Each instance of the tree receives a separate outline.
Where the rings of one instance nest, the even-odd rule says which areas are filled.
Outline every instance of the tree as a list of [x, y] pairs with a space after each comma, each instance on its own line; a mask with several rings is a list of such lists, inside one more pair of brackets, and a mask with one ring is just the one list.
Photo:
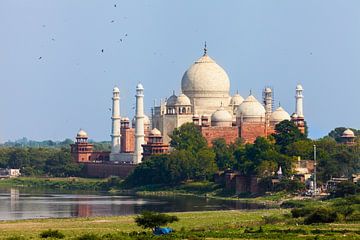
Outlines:
[[137, 225], [145, 229], [149, 228], [153, 230], [157, 227], [165, 226], [168, 224], [179, 220], [177, 216], [174, 216], [161, 213], [158, 213], [150, 211], [143, 211], [141, 214], [135, 217], [135, 221]]
[[212, 147], [215, 153], [215, 159], [217, 166], [220, 170], [225, 170], [229, 168], [232, 169], [234, 166], [236, 162], [234, 156], [234, 152], [235, 148], [230, 145], [227, 145], [225, 139], [221, 138], [213, 141], [213, 147]]
[[288, 120], [284, 120], [276, 125], [275, 128], [275, 132], [273, 135], [275, 139], [276, 143], [280, 148], [280, 150], [283, 154], [285, 152], [285, 148], [290, 144], [300, 140], [305, 140], [306, 138], [305, 134], [301, 133], [301, 132], [293, 122]]
[[202, 135], [199, 129], [192, 123], [186, 123], [177, 128], [175, 128], [171, 136], [170, 146], [173, 147], [178, 150], [185, 150], [190, 152], [194, 154], [198, 152], [201, 149], [207, 147], [207, 143], [205, 138]]

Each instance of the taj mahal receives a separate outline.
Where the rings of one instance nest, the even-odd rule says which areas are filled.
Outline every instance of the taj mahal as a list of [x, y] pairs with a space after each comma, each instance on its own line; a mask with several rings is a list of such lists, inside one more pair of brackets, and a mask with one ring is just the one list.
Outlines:
[[120, 107], [120, 90], [117, 86], [113, 89], [111, 127], [111, 152], [94, 152], [90, 143], [87, 142], [87, 134], [83, 129], [77, 134], [76, 143], [72, 145], [72, 157], [78, 162], [107, 161], [134, 164], [140, 163], [146, 156], [170, 152], [169, 144], [173, 130], [186, 123], [194, 123], [210, 145], [216, 138], [224, 138], [228, 144], [240, 138], [246, 143], [253, 143], [258, 136], [265, 137], [275, 132], [275, 125], [284, 120], [293, 121], [301, 131], [305, 132], [305, 123], [303, 111], [303, 89], [301, 85], [297, 85], [295, 89], [295, 109], [291, 115], [280, 106], [274, 110], [273, 89], [264, 86], [262, 100], [256, 99], [251, 93], [245, 99], [237, 93], [231, 96], [230, 91], [230, 81], [226, 71], [209, 56], [205, 45], [203, 55], [192, 64], [184, 73], [181, 80], [181, 91], [178, 95], [174, 93], [151, 109], [151, 117], [144, 115], [144, 104], [145, 88], [140, 82], [136, 87], [136, 108], [135, 115], [130, 123], [129, 117], [121, 116]]

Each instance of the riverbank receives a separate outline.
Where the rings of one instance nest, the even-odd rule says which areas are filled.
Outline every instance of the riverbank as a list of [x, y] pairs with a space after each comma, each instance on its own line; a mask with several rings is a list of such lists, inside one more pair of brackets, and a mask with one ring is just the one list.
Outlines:
[[1, 179], [0, 182], [0, 187], [10, 187], [42, 189], [61, 190], [72, 190], [77, 191], [75, 190], [96, 191], [102, 191], [107, 190], [107, 179], [95, 179], [71, 177], [67, 178], [60, 178], [38, 177], [21, 177], [17, 178]]
[[200, 182], [187, 182], [177, 186], [172, 187], [159, 185], [152, 185], [130, 189], [125, 189], [121, 188], [121, 179], [117, 178], [100, 179], [72, 177], [66, 178], [33, 177], [32, 177], [21, 177], [17, 178], [5, 179], [0, 180], [0, 187], [14, 187], [23, 188], [46, 189], [56, 190], [87, 191], [106, 191], [115, 194], [128, 194], [146, 197], [147, 196], [191, 196], [216, 199], [221, 200], [234, 200], [249, 203], [263, 204], [269, 207], [279, 207], [283, 202], [294, 198], [294, 196], [284, 192], [270, 193], [266, 195], [254, 197], [238, 197], [233, 193], [225, 191], [221, 186], [215, 183], [206, 181]]
[[[345, 224], [345, 223], [310, 225], [301, 225], [289, 216], [289, 210], [279, 209], [272, 209], [268, 210], [234, 211], [185, 212], [183, 213], [174, 213], [180, 220], [170, 226], [176, 231], [174, 235], [166, 239], [273, 239], [360, 239], [360, 223]], [[64, 234], [66, 239], [135, 239], [163, 239], [165, 238], [153, 238], [152, 234], [148, 231], [144, 233], [144, 230], [137, 226], [134, 221], [134, 216], [121, 216], [119, 217], [105, 217], [83, 218], [57, 219], [43, 219], [0, 222], [0, 239], [20, 239], [40, 239], [40, 233], [49, 229], [57, 230]]]

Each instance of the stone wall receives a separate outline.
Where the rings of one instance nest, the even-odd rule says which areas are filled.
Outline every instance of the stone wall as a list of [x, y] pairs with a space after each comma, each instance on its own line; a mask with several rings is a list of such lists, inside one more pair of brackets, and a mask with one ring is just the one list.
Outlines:
[[110, 176], [117, 176], [121, 178], [126, 178], [133, 170], [136, 166], [137, 165], [129, 164], [124, 164], [104, 163], [85, 163], [84, 165], [84, 172], [87, 177], [102, 178], [106, 178]]
[[214, 126], [210, 127], [206, 127], [200, 126], [200, 130], [201, 134], [205, 137], [209, 146], [212, 146], [212, 142], [216, 139], [221, 138], [225, 139], [225, 140], [227, 144], [234, 143], [239, 136], [239, 134], [238, 127], [234, 126], [235, 127], [218, 127]]

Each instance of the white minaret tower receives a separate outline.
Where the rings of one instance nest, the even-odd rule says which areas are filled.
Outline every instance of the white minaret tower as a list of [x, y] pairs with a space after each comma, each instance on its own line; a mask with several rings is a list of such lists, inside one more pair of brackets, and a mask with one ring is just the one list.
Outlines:
[[111, 135], [112, 141], [110, 159], [111, 161], [115, 161], [118, 160], [118, 157], [120, 153], [121, 144], [120, 123], [120, 98], [119, 94], [120, 94], [119, 88], [115, 87], [114, 87], [113, 91], [112, 104], [112, 118], [111, 116], [112, 122], [112, 130]]
[[266, 87], [263, 92], [263, 98], [265, 99], [263, 99], [266, 112], [267, 115], [271, 115], [273, 108], [273, 99], [272, 94], [273, 96], [272, 89], [270, 87]]
[[296, 87], [296, 97], [295, 95], [296, 101], [296, 105], [295, 112], [299, 118], [303, 118], [304, 117], [303, 112], [303, 88], [299, 83]]
[[141, 163], [143, 150], [142, 146], [145, 142], [144, 137], [145, 137], [144, 130], [144, 100], [143, 102], [144, 96], [144, 90], [143, 86], [140, 82], [136, 87], [136, 113], [135, 117], [136, 121], [135, 128], [135, 146], [133, 158], [133, 164], [137, 164]]

